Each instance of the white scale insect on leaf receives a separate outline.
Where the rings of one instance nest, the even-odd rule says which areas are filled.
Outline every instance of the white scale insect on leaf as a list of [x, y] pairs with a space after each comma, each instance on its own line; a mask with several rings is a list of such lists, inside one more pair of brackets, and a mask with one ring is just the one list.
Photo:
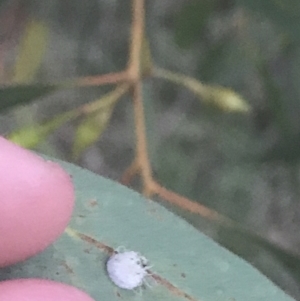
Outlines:
[[148, 260], [135, 251], [124, 251], [122, 252], [118, 252], [112, 255], [107, 262], [107, 271], [110, 278], [114, 284], [123, 289], [132, 290], [140, 287], [144, 284], [147, 284], [146, 279], [148, 275], [149, 269], [151, 268], [148, 264]]

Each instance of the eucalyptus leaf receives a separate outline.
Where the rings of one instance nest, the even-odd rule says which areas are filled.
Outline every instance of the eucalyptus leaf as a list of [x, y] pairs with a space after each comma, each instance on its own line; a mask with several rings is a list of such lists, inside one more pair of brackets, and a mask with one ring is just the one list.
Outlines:
[[76, 130], [74, 141], [72, 149], [72, 155], [75, 160], [81, 155], [84, 150], [96, 142], [108, 125], [116, 103], [123, 94], [127, 92], [128, 86], [126, 85], [121, 85], [121, 86], [101, 97], [85, 107], [85, 110], [88, 115], [83, 119], [79, 125]]
[[113, 249], [120, 246], [142, 253], [149, 261], [152, 266], [151, 270], [155, 275], [156, 284], [142, 291], [142, 300], [191, 300], [214, 301], [218, 300], [269, 301], [287, 301], [292, 299], [248, 263], [228, 251], [198, 231], [186, 222], [156, 203], [145, 199], [137, 193], [119, 184], [96, 175], [88, 171], [67, 163], [60, 162], [65, 169], [72, 175], [76, 189], [77, 198], [75, 211], [71, 223], [59, 240], [41, 254], [23, 263], [0, 270], [0, 279], [39, 277], [52, 279], [68, 283], [87, 291], [96, 301], [105, 300], [131, 300], [138, 297], [135, 292], [118, 289], [108, 278], [105, 267], [106, 262]]
[[30, 83], [34, 78], [41, 65], [47, 47], [48, 41], [48, 29], [44, 22], [33, 19], [30, 19], [26, 26], [25, 31], [23, 38], [19, 47], [20, 48], [18, 53], [14, 70], [14, 74], [13, 81], [19, 83]]
[[36, 148], [39, 144], [45, 140], [50, 134], [61, 126], [65, 123], [77, 117], [80, 114], [76, 110], [72, 110], [65, 113], [60, 114], [56, 116], [50, 120], [45, 122], [42, 124], [37, 124], [31, 125], [27, 127], [23, 127], [17, 130], [10, 133], [7, 137], [9, 140], [25, 148], [32, 149]]

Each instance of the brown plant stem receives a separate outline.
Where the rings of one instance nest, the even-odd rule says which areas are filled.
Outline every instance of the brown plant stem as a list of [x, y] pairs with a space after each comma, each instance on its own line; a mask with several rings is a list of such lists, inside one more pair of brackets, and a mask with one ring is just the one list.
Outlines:
[[230, 220], [214, 211], [203, 206], [173, 192], [166, 189], [154, 181], [148, 154], [147, 143], [145, 120], [143, 101], [142, 88], [141, 59], [141, 54], [144, 35], [144, 21], [145, 17], [144, 12], [144, 0], [132, 0], [132, 8], [133, 18], [131, 32], [130, 56], [128, 64], [127, 73], [131, 85], [133, 100], [136, 137], [136, 151], [135, 158], [131, 165], [124, 173], [121, 179], [122, 183], [128, 185], [135, 175], [140, 174], [143, 182], [143, 193], [147, 198], [155, 194], [169, 202], [183, 209], [200, 215], [208, 219], [220, 222], [225, 222], [230, 225]]
[[211, 209], [210, 209], [205, 206], [191, 200], [174, 192], [169, 190], [162, 186], [158, 183], [153, 180], [150, 186], [151, 193], [157, 195], [164, 200], [174, 205], [192, 213], [197, 214], [203, 217], [203, 218], [225, 224], [229, 226], [234, 226], [235, 222], [228, 218]]
[[140, 172], [140, 165], [137, 160], [136, 158], [131, 164], [125, 171], [122, 176], [120, 180], [121, 183], [128, 186], [133, 178]]
[[140, 170], [144, 187], [143, 192], [145, 196], [150, 196], [149, 183], [152, 183], [152, 172], [148, 157], [147, 143], [145, 121], [142, 91], [142, 78], [140, 70], [141, 68], [141, 52], [144, 34], [144, 21], [145, 17], [144, 4], [144, 0], [132, 0], [132, 10], [133, 18], [131, 32], [130, 58], [128, 65], [128, 74], [131, 81], [134, 111], [136, 138], [136, 162], [131, 166], [135, 167], [127, 174], [134, 174], [131, 172]]
[[152, 171], [148, 157], [147, 143], [145, 123], [144, 112], [142, 101], [142, 97], [141, 84], [136, 84], [133, 90], [134, 113], [135, 117], [135, 126], [137, 143], [136, 147], [136, 151], [137, 165], [140, 170], [143, 182], [143, 192], [145, 196], [149, 197], [151, 193], [149, 186], [152, 181]]
[[[56, 82], [38, 83], [38, 82], [27, 84], [23, 84], [22, 86], [29, 86], [33, 84], [38, 84], [41, 86], [51, 86], [56, 87], [56, 86], [60, 89], [66, 89], [82, 87], [100, 86], [105, 85], [114, 84], [129, 83], [129, 78], [128, 71], [123, 71], [119, 72], [111, 73], [100, 75], [94, 76], [90, 76], [73, 79], [68, 79], [61, 82]], [[1, 88], [7, 88], [18, 87], [22, 85], [11, 81], [9, 82], [1, 83]]]
[[108, 84], [115, 84], [123, 82], [126, 82], [128, 79], [128, 72], [126, 71], [120, 71], [122, 72], [111, 73], [95, 76], [89, 76], [80, 78], [73, 84], [78, 87], [97, 86]]
[[133, 15], [131, 30], [131, 40], [129, 57], [128, 68], [128, 72], [130, 77], [133, 82], [140, 82], [141, 78], [140, 71], [140, 66], [141, 62], [140, 57], [142, 46], [144, 34], [144, 25], [145, 15], [144, 0], [132, 0], [132, 17]]

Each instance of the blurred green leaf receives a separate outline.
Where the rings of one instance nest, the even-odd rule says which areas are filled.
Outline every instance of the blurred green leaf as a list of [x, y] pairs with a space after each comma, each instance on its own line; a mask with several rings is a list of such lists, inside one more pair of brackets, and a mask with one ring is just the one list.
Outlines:
[[96, 142], [99, 138], [106, 128], [108, 124], [116, 103], [121, 96], [127, 91], [128, 87], [127, 85], [120, 85], [116, 89], [91, 103], [86, 105], [84, 112], [88, 115], [80, 124], [77, 128], [75, 135], [75, 138], [72, 150], [72, 155], [75, 160], [79, 157], [84, 150]]
[[114, 108], [112, 105], [96, 113], [91, 114], [84, 119], [77, 128], [76, 131], [72, 152], [73, 159], [76, 160], [82, 153], [86, 149], [97, 141], [106, 128], [109, 122], [112, 113]]
[[290, 301], [294, 300], [288, 296], [254, 268], [240, 258], [229, 252], [198, 231], [186, 222], [152, 201], [145, 199], [137, 193], [123, 186], [94, 174], [88, 171], [70, 164], [60, 162], [73, 179], [77, 196], [76, 201], [76, 206], [71, 223], [59, 240], [44, 252], [23, 263], [0, 270], [0, 279], [32, 277], [47, 278], [71, 284], [84, 290], [97, 300], [131, 300], [136, 297], [135, 292], [119, 289], [112, 284], [107, 275], [105, 265], [109, 255], [113, 250], [120, 246], [139, 252], [145, 256], [153, 267], [157, 284], [150, 288], [143, 290], [143, 300], [197, 300], [214, 301], [219, 300], [226, 301], [233, 300], [254, 301]]
[[23, 147], [31, 149], [36, 148], [37, 145], [46, 139], [48, 135], [65, 123], [78, 116], [78, 112], [75, 110], [68, 112], [64, 113], [57, 116], [51, 120], [44, 123], [40, 125], [37, 124], [29, 126], [13, 132], [6, 137], [10, 140]]
[[209, 17], [214, 9], [217, 2], [216, 0], [202, 0], [200, 1], [196, 0], [187, 2], [177, 16], [175, 32], [175, 40], [177, 44], [181, 47], [186, 48], [191, 46], [201, 35]]
[[17, 83], [30, 83], [35, 78], [36, 73], [40, 66], [47, 46], [48, 40], [48, 29], [45, 24], [41, 21], [30, 19], [25, 29], [25, 33], [21, 42], [20, 47], [15, 65], [13, 81]]
[[7, 86], [0, 87], [0, 111], [4, 110], [17, 105], [24, 105], [30, 102], [39, 97], [46, 95], [51, 92], [58, 88], [54, 85], [38, 84], [32, 84], [30, 85]]

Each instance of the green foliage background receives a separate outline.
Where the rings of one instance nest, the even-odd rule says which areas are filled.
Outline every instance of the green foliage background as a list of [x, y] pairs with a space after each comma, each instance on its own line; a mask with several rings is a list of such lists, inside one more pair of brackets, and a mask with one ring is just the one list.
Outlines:
[[[144, 84], [144, 97], [146, 110], [150, 153], [155, 175], [163, 185], [173, 190], [219, 211], [262, 235], [267, 239], [284, 248], [284, 252], [264, 242], [255, 240], [252, 236], [219, 227], [189, 214], [170, 208], [198, 228], [257, 266], [274, 281], [296, 298], [300, 299], [299, 279], [300, 275], [299, 162], [300, 155], [299, 130], [300, 97], [299, 72], [300, 54], [299, 39], [300, 23], [299, 19], [300, 5], [298, 0], [197, 0], [190, 1], [178, 0], [146, 1], [147, 32], [154, 61], [157, 65], [195, 77], [205, 82], [228, 86], [244, 96], [254, 110], [248, 115], [227, 114], [201, 104], [193, 94], [179, 86], [157, 79], [147, 79]], [[2, 87], [0, 91], [0, 131], [1, 135], [18, 134], [22, 142], [30, 140], [41, 152], [71, 161], [75, 134], [79, 123], [75, 121], [48, 126], [47, 121], [99, 97], [110, 90], [106, 87], [61, 89], [68, 79], [80, 76], [101, 74], [120, 70], [125, 67], [127, 57], [130, 22], [130, 1], [93, 0], [89, 1], [32, 1], [23, 1], [23, 10], [30, 18], [41, 21], [47, 29], [47, 46], [34, 77], [29, 79], [32, 64], [22, 69], [32, 84], [28, 86]], [[76, 163], [117, 181], [130, 162], [134, 153], [134, 136], [132, 106], [129, 98], [124, 97], [115, 107], [105, 130], [93, 145], [83, 151]], [[4, 48], [6, 69], [13, 71], [16, 61], [22, 62], [19, 41]], [[5, 12], [14, 1], [1, 1], [0, 12]], [[31, 131], [38, 124], [45, 124], [43, 130], [37, 135]], [[25, 61], [29, 62], [35, 58], [29, 56]], [[17, 80], [7, 71], [7, 77]], [[37, 36], [45, 40], [45, 33]]]

